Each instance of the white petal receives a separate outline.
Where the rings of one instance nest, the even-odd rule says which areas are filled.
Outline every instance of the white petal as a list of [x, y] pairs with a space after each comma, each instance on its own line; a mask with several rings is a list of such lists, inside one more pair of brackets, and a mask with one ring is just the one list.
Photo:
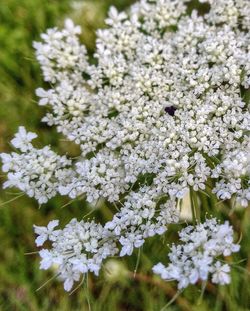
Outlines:
[[42, 88], [38, 88], [38, 90], [37, 88], [35, 92], [38, 97], [46, 97], [47, 96], [47, 92]]
[[57, 225], [58, 227], [59, 221], [60, 220], [53, 220], [49, 222], [48, 226], [47, 226], [49, 231], [52, 231]]
[[71, 279], [67, 278], [64, 283], [64, 287], [65, 291], [70, 291], [72, 289], [74, 281], [73, 283], [73, 279]]
[[36, 238], [35, 242], [38, 247], [42, 246], [47, 239], [48, 236], [44, 234], [45, 235], [41, 235]]

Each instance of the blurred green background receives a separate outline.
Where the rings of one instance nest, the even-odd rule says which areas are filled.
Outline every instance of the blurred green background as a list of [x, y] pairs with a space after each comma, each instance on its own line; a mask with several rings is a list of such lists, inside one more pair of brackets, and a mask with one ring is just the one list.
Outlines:
[[[76, 311], [80, 310], [135, 311], [157, 311], [166, 305], [176, 293], [176, 284], [163, 282], [159, 278], [152, 276], [151, 268], [154, 263], [165, 260], [167, 247], [166, 243], [176, 238], [176, 228], [170, 228], [165, 237], [160, 240], [150, 239], [145, 245], [140, 256], [137, 252], [130, 258], [108, 260], [99, 279], [89, 275], [88, 280], [75, 292], [70, 296], [64, 291], [61, 283], [54, 279], [40, 290], [36, 290], [53, 276], [53, 271], [44, 272], [39, 270], [39, 259], [36, 254], [28, 255], [26, 253], [37, 251], [34, 244], [33, 224], [44, 225], [50, 220], [58, 218], [63, 224], [73, 217], [79, 219], [89, 212], [89, 207], [83, 202], [75, 201], [68, 205], [68, 199], [58, 197], [40, 208], [34, 200], [21, 195], [15, 190], [0, 191], [0, 311], [34, 311], [41, 310]], [[39, 67], [35, 59], [32, 42], [39, 39], [39, 35], [49, 27], [62, 25], [64, 18], [70, 16], [75, 22], [83, 27], [82, 40], [90, 52], [94, 52], [95, 40], [95, 30], [104, 26], [104, 20], [109, 6], [113, 5], [122, 10], [134, 1], [128, 0], [90, 0], [74, 2], [67, 0], [0, 0], [0, 152], [9, 152], [11, 148], [9, 142], [20, 124], [39, 134], [41, 146], [50, 143], [57, 152], [74, 154], [76, 150], [55, 133], [57, 132], [39, 121], [45, 112], [38, 105], [34, 93], [35, 89], [43, 84]], [[234, 257], [235, 261], [245, 259], [232, 268], [232, 282], [230, 286], [218, 287], [209, 284], [201, 300], [201, 286], [189, 287], [167, 310], [220, 311], [224, 310], [237, 311], [250, 310], [250, 245], [250, 213], [248, 209], [229, 216], [239, 236], [243, 235], [241, 253]], [[109, 210], [103, 202], [102, 208], [94, 215], [102, 221], [110, 218]], [[222, 219], [229, 212], [222, 209], [217, 214]], [[135, 277], [133, 272], [137, 261], [139, 265]], [[5, 180], [3, 175], [1, 181]]]

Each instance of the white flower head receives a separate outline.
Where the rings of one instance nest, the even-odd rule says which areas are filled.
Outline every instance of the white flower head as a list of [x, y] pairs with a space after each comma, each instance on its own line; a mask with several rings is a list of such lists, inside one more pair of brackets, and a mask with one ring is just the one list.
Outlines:
[[47, 227], [43, 227], [34, 225], [34, 230], [35, 232], [38, 236], [35, 241], [38, 247], [43, 245], [46, 240], [51, 240], [51, 241], [55, 240], [56, 236], [58, 235], [60, 231], [59, 230], [55, 230], [53, 229], [59, 225], [59, 221], [57, 220], [53, 220], [51, 221], [50, 221]]
[[32, 148], [32, 146], [30, 143], [31, 141], [37, 137], [37, 135], [36, 134], [31, 132], [27, 132], [25, 128], [22, 126], [20, 126], [17, 133], [16, 133], [14, 138], [11, 140], [11, 144], [22, 152], [26, 152]]
[[223, 285], [230, 283], [230, 268], [227, 264], [223, 265], [216, 259], [220, 256], [229, 256], [231, 253], [239, 251], [239, 245], [233, 243], [233, 230], [226, 221], [224, 224], [217, 223], [216, 219], [208, 219], [205, 223], [197, 225], [196, 227], [190, 226], [184, 229], [179, 233], [180, 239], [183, 243], [182, 245], [173, 245], [169, 255], [170, 263], [167, 267], [160, 263], [153, 267], [153, 272], [161, 276], [162, 279], [167, 280], [176, 280], [178, 283], [178, 288], [181, 289], [186, 287], [190, 284], [195, 284], [198, 280], [207, 281], [212, 273], [212, 282]]
[[73, 35], [77, 34], [81, 34], [81, 27], [79, 26], [75, 26], [72, 20], [70, 19], [66, 19], [64, 25], [65, 25], [65, 29]]
[[36, 89], [36, 95], [41, 98], [39, 101], [39, 105], [42, 106], [48, 105], [49, 103], [53, 103], [53, 96], [54, 92], [53, 90], [49, 90], [47, 91], [41, 88], [37, 88], [39, 89]]
[[228, 264], [226, 264], [222, 265], [221, 262], [218, 261], [215, 263], [214, 270], [212, 277], [212, 282], [216, 284], [218, 284], [225, 285], [230, 283], [231, 279], [229, 274], [230, 272], [230, 268]]
[[[40, 104], [49, 107], [43, 121], [54, 127], [69, 140], [79, 146], [79, 156], [72, 160], [65, 156], [59, 156], [48, 147], [37, 149], [30, 142], [37, 136], [21, 127], [11, 143], [21, 152], [1, 155], [4, 170], [8, 175], [3, 187], [16, 187], [42, 204], [58, 194], [67, 195], [72, 199], [84, 196], [89, 203], [106, 200], [118, 209], [113, 218], [103, 226], [97, 223], [73, 220], [56, 234], [53, 222], [47, 227], [34, 227], [38, 235], [36, 242], [40, 247], [48, 239], [50, 251], [41, 253], [43, 267], [49, 267], [55, 260], [59, 260], [58, 270], [67, 291], [81, 275], [89, 271], [98, 274], [105, 258], [116, 255], [131, 255], [135, 248], [140, 248], [148, 237], [164, 234], [169, 224], [179, 222], [178, 204], [190, 190], [200, 193], [206, 191], [208, 183], [217, 199], [230, 200], [233, 196], [243, 207], [249, 203], [250, 141], [249, 137], [250, 123], [249, 103], [244, 99], [250, 84], [250, 35], [250, 0], [208, 0], [207, 13], [202, 15], [197, 9], [188, 14], [187, 0], [140, 0], [125, 13], [111, 7], [107, 21], [108, 27], [97, 32], [95, 61], [90, 60], [85, 46], [81, 44], [79, 35], [82, 30], [70, 20], [66, 19], [64, 29], [53, 28], [41, 35], [41, 42], [35, 42], [34, 46], [44, 79], [51, 86], [46, 89], [38, 88], [36, 92]], [[203, 224], [187, 228], [180, 232], [181, 245], [171, 247], [169, 267], [154, 268], [167, 279], [172, 278], [177, 280], [180, 289], [201, 280], [207, 280], [213, 272], [215, 257], [228, 255], [239, 250], [238, 244], [233, 244], [233, 229], [226, 223], [221, 225], [215, 220], [208, 220]], [[216, 281], [226, 284], [226, 276], [221, 272], [214, 275]]]

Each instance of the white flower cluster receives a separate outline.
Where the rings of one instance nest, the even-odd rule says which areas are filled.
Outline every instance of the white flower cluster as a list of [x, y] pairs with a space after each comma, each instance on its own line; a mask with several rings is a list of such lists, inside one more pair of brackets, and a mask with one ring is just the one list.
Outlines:
[[[37, 89], [40, 105], [48, 106], [48, 112], [43, 121], [53, 125], [71, 141], [79, 145], [82, 152], [75, 161], [57, 155], [47, 147], [37, 150], [29, 143], [37, 135], [20, 130], [12, 144], [23, 153], [1, 154], [5, 170], [9, 175], [4, 187], [15, 186], [43, 203], [58, 193], [74, 198], [84, 194], [90, 203], [102, 198], [121, 207], [113, 219], [102, 227], [97, 226], [99, 232], [108, 230], [113, 235], [109, 247], [115, 243], [121, 255], [131, 254], [134, 247], [140, 247], [146, 237], [163, 233], [168, 223], [177, 221], [179, 211], [174, 207], [179, 199], [183, 199], [191, 187], [195, 191], [206, 191], [207, 182], [219, 199], [230, 199], [234, 196], [243, 206], [247, 206], [250, 198], [249, 172], [250, 120], [248, 97], [250, 82], [250, 0], [207, 0], [206, 12], [189, 11], [186, 0], [140, 0], [126, 13], [111, 8], [107, 21], [108, 28], [97, 32], [96, 52], [93, 59], [89, 59], [86, 49], [79, 41], [80, 28], [67, 19], [63, 30], [49, 29], [42, 37], [42, 42], [34, 43], [37, 58], [41, 66], [45, 80], [51, 84], [51, 89]], [[69, 226], [73, 236], [78, 235], [77, 230], [91, 225], [74, 221]], [[73, 263], [68, 263], [65, 273], [75, 275]], [[53, 244], [52, 252], [60, 253], [56, 240]], [[47, 250], [42, 252], [44, 260], [51, 253]], [[99, 247], [94, 247], [92, 252], [99, 255]], [[103, 237], [101, 232], [96, 241], [101, 243]], [[64, 257], [62, 268], [66, 265], [68, 257]], [[104, 253], [112, 255], [114, 249]], [[64, 275], [63, 268], [59, 272]]]
[[122, 246], [120, 256], [131, 255], [133, 251], [133, 249], [142, 246], [145, 241], [145, 238], [151, 237], [155, 235], [162, 235], [167, 229], [167, 225], [171, 223], [177, 223], [179, 220], [179, 212], [176, 207], [176, 204], [174, 200], [170, 200], [164, 203], [160, 203], [160, 198], [154, 200], [154, 191], [148, 187], [143, 187], [137, 192], [131, 192], [126, 199], [126, 201], [120, 211], [116, 213], [111, 221], [106, 223], [105, 228], [111, 231]]
[[230, 268], [228, 264], [222, 264], [220, 260], [219, 256], [228, 256], [234, 252], [238, 252], [241, 246], [233, 243], [233, 231], [231, 226], [226, 222], [223, 224], [219, 224], [214, 218], [208, 220], [204, 223], [200, 224], [195, 227], [189, 226], [182, 230], [179, 234], [180, 240], [184, 243], [181, 245], [173, 245], [169, 254], [170, 264], [166, 267], [161, 263], [159, 263], [153, 267], [153, 272], [160, 275], [163, 280], [176, 280], [178, 283], [178, 288], [181, 289], [185, 288], [190, 284], [195, 284], [198, 280], [207, 281], [211, 275], [213, 283], [224, 285], [230, 283]]
[[[65, 181], [65, 187], [59, 188], [60, 193], [74, 198], [84, 193], [90, 202], [103, 196], [113, 203], [142, 175], [151, 174], [153, 178], [152, 185], [155, 190], [174, 197], [183, 198], [190, 187], [204, 190], [208, 178], [219, 178], [213, 171], [219, 171], [222, 160], [238, 150], [248, 154], [249, 144], [247, 133], [250, 128], [250, 116], [247, 103], [243, 97], [250, 84], [249, 19], [245, 13], [250, 7], [249, 1], [210, 1], [210, 11], [202, 17], [194, 10], [190, 17], [186, 13], [185, 1], [157, 0], [159, 1], [141, 1], [132, 7], [129, 14], [117, 12], [115, 8], [111, 8], [107, 23], [111, 28], [98, 31], [97, 48], [95, 56], [98, 65], [90, 65], [85, 49], [80, 43], [77, 37], [80, 30], [67, 20], [63, 31], [52, 29], [42, 36], [44, 43], [35, 43], [36, 52], [46, 80], [55, 85], [49, 90], [38, 89], [37, 94], [41, 99], [39, 104], [48, 106], [50, 111], [43, 120], [57, 126], [58, 130], [81, 147], [81, 160], [75, 164], [73, 178]], [[221, 198], [231, 198], [233, 194], [240, 197], [244, 191], [244, 206], [249, 195], [248, 181], [241, 182], [242, 174], [236, 179], [224, 174], [222, 178], [218, 181], [214, 191]], [[250, 163], [249, 155], [244, 163], [247, 167]]]
[[19, 131], [11, 142], [13, 146], [21, 151], [21, 153], [12, 152], [11, 154], [4, 153], [0, 154], [3, 164], [2, 168], [3, 172], [8, 172], [8, 179], [3, 186], [4, 188], [11, 187], [16, 187], [27, 194], [30, 197], [36, 198], [39, 204], [46, 203], [51, 198], [55, 196], [58, 191], [59, 186], [63, 185], [65, 178], [67, 179], [73, 173], [71, 169], [71, 161], [64, 156], [59, 156], [47, 146], [41, 149], [37, 149], [30, 143], [37, 135], [26, 131], [24, 127], [19, 127]]
[[[85, 47], [79, 44], [79, 39], [75, 36], [80, 34], [81, 30], [79, 26], [75, 27], [71, 20], [67, 19], [65, 22], [65, 29], [61, 32], [54, 29], [49, 29], [46, 34], [42, 34], [41, 36], [45, 43], [34, 42], [34, 47], [39, 50], [39, 54], [37, 54], [37, 58], [41, 65], [43, 72], [44, 76], [44, 80], [48, 82], [54, 83], [65, 80], [65, 78], [70, 77], [71, 79], [71, 86], [75, 79], [77, 81], [81, 80], [81, 75], [87, 66], [86, 60], [85, 56], [87, 52]], [[40, 102], [43, 106], [47, 102]]]
[[46, 240], [51, 241], [51, 249], [42, 249], [39, 253], [42, 259], [40, 266], [41, 269], [49, 269], [53, 264], [57, 266], [58, 273], [63, 281], [65, 290], [70, 291], [75, 281], [79, 281], [81, 275], [90, 271], [98, 275], [103, 261], [109, 256], [120, 255], [118, 256], [131, 255], [134, 248], [139, 248], [144, 242], [147, 237], [157, 234], [164, 234], [167, 224], [177, 222], [179, 218], [175, 206], [174, 202], [160, 205], [158, 213], [155, 209], [155, 204], [149, 197], [149, 195], [144, 196], [136, 195], [137, 205], [133, 206], [130, 204], [131, 198], [116, 216], [104, 226], [91, 222], [78, 221], [74, 219], [62, 230], [53, 230], [60, 223], [57, 221], [51, 221], [47, 227], [34, 226], [35, 232], [38, 236], [36, 240], [37, 246], [42, 246]]
[[70, 291], [73, 285], [74, 281], [79, 281], [81, 275], [89, 271], [98, 274], [102, 260], [109, 256], [115, 255], [117, 251], [115, 243], [107, 236], [105, 237], [104, 228], [99, 224], [92, 222], [78, 222], [75, 218], [62, 230], [52, 230], [58, 225], [58, 221], [54, 221], [49, 223], [47, 228], [35, 226], [35, 232], [39, 235], [36, 241], [37, 245], [40, 246], [47, 240], [51, 241], [52, 245], [52, 250], [42, 249], [39, 253], [42, 259], [40, 266], [41, 269], [47, 269], [56, 264], [61, 279], [64, 280], [64, 287], [66, 291]]
[[[241, 206], [247, 207], [250, 200], [250, 189], [249, 187], [250, 183], [249, 179], [250, 171], [250, 148], [249, 137], [244, 140], [246, 146], [242, 150], [238, 149], [228, 153], [219, 165], [213, 170], [212, 177], [214, 178], [218, 178], [219, 181], [217, 181], [213, 192], [216, 193], [219, 198], [223, 199], [230, 199], [233, 193], [237, 195], [237, 200]], [[242, 184], [245, 185], [245, 189], [243, 189]]]

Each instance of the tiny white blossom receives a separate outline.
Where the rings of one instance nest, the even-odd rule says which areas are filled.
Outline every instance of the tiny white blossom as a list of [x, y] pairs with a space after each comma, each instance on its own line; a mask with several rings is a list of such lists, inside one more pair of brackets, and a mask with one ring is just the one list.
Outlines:
[[25, 152], [31, 149], [32, 147], [32, 145], [30, 143], [33, 139], [37, 137], [37, 135], [36, 134], [31, 132], [27, 132], [25, 128], [22, 126], [20, 126], [18, 131], [15, 136], [11, 141], [11, 144], [16, 148], [21, 150], [19, 151]]
[[72, 20], [70, 19], [66, 19], [65, 22], [65, 29], [71, 33], [73, 35], [77, 34], [81, 34], [81, 30], [80, 26], [75, 26]]
[[52, 90], [45, 91], [45, 90], [41, 88], [37, 88], [39, 89], [36, 89], [36, 95], [41, 98], [39, 101], [39, 105], [43, 106], [49, 104], [51, 102], [53, 102], [53, 97], [54, 91]]
[[217, 261], [214, 267], [214, 270], [212, 278], [212, 282], [216, 284], [218, 284], [225, 285], [230, 283], [231, 279], [229, 273], [230, 273], [230, 269], [229, 265], [226, 264], [222, 265], [221, 262]]
[[37, 246], [42, 246], [46, 240], [51, 240], [51, 241], [55, 240], [56, 236], [59, 232], [60, 231], [54, 231], [54, 228], [58, 226], [59, 222], [58, 220], [53, 220], [51, 221], [50, 221], [47, 227], [43, 227], [34, 225], [34, 230], [35, 232], [38, 236], [35, 241]]

